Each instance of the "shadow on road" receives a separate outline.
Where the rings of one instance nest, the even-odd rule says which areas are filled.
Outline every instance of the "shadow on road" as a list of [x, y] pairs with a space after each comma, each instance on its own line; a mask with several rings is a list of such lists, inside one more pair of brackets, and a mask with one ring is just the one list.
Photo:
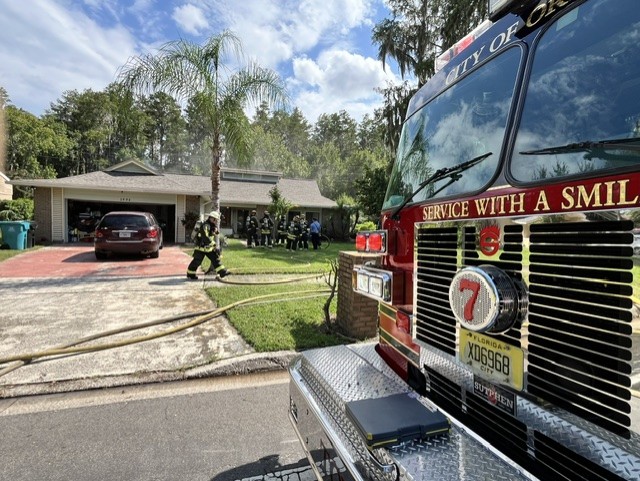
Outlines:
[[294, 479], [302, 481], [312, 481], [316, 479], [312, 469], [309, 465], [308, 460], [304, 458], [295, 463], [283, 466], [280, 463], [278, 455], [270, 455], [251, 463], [233, 468], [217, 475], [210, 480], [213, 481], [230, 481], [241, 480], [245, 481], [274, 480], [289, 480]]

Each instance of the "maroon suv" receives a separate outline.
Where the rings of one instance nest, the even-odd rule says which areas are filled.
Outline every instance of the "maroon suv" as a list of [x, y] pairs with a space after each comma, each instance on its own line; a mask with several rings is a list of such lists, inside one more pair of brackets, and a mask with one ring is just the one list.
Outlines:
[[153, 258], [159, 257], [159, 251], [163, 246], [163, 234], [160, 226], [153, 214], [146, 212], [123, 211], [121, 212], [112, 212], [105, 214], [96, 227], [94, 241], [95, 255], [97, 259], [105, 259], [110, 254], [133, 254], [148, 255]]

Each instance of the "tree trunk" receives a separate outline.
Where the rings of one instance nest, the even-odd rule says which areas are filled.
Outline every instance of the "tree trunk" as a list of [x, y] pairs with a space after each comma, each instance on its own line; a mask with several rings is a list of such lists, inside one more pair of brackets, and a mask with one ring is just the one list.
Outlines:
[[211, 173], [211, 190], [212, 210], [220, 212], [220, 202], [219, 195], [221, 179], [220, 173], [222, 153], [221, 144], [219, 135], [214, 135], [212, 150]]
[[[220, 202], [219, 195], [221, 179], [220, 173], [222, 152], [220, 140], [220, 135], [214, 135], [212, 151], [211, 174], [211, 192], [212, 208], [210, 210], [220, 212]], [[215, 236], [215, 241], [218, 251], [220, 251], [222, 244], [221, 244], [219, 231], [221, 226], [221, 217], [218, 223], [218, 232]]]

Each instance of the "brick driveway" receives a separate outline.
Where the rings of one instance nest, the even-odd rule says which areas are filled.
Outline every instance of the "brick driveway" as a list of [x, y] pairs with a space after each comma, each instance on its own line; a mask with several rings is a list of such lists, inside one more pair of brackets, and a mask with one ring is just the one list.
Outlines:
[[160, 252], [160, 257], [155, 259], [131, 256], [123, 257], [115, 257], [99, 262], [94, 255], [93, 244], [68, 244], [46, 247], [36, 250], [27, 251], [0, 263], [0, 277], [9, 278], [29, 278], [59, 277], [68, 278], [113, 276], [140, 277], [149, 277], [185, 275], [187, 266], [191, 257], [178, 246], [166, 246]]

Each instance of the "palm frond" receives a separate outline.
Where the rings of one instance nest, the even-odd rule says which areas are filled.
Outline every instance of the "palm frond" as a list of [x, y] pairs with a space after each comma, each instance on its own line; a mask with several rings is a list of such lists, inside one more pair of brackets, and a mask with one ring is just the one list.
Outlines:
[[246, 106], [247, 103], [257, 105], [261, 102], [265, 102], [270, 106], [276, 109], [284, 107], [289, 103], [288, 97], [282, 81], [279, 75], [275, 72], [269, 69], [265, 69], [254, 63], [249, 63], [245, 68], [240, 70], [230, 77], [226, 83], [223, 91], [222, 96], [232, 98]]
[[224, 123], [222, 127], [225, 147], [241, 162], [245, 162], [249, 160], [253, 152], [252, 147], [252, 130], [249, 121], [242, 108], [242, 105], [229, 98], [222, 104], [218, 114], [224, 119]]

